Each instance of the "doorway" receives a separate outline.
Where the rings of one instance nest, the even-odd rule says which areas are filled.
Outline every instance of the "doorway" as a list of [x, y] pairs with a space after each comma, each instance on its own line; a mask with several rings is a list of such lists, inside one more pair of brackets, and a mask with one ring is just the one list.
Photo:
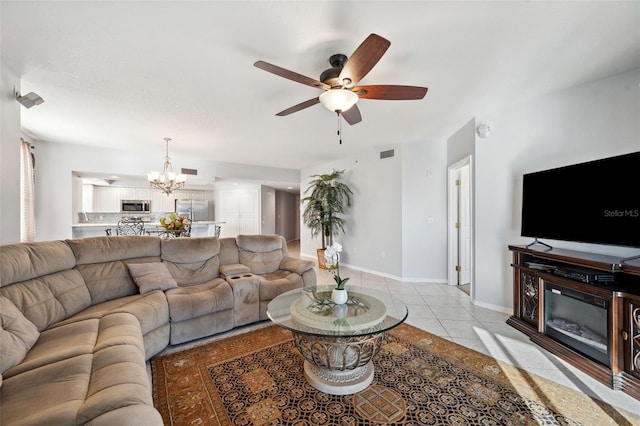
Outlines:
[[449, 199], [448, 218], [449, 252], [448, 256], [449, 284], [458, 286], [464, 292], [472, 296], [473, 277], [472, 264], [473, 237], [472, 226], [472, 182], [471, 155], [448, 167], [448, 191]]

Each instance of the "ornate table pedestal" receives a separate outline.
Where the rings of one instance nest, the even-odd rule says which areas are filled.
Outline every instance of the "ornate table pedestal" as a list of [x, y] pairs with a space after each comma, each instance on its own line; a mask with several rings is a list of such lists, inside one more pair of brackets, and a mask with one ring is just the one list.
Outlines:
[[381, 349], [386, 332], [403, 322], [409, 314], [406, 306], [400, 301], [394, 299], [388, 294], [365, 288], [347, 288], [348, 298], [345, 304], [335, 304], [330, 297], [334, 286], [315, 286], [288, 291], [274, 298], [267, 306], [267, 316], [277, 324], [291, 331], [296, 347], [304, 358], [304, 375], [310, 385], [322, 392], [335, 395], [353, 394], [363, 390], [371, 384], [374, 378], [374, 365], [372, 361]]
[[304, 371], [306, 379], [315, 388], [328, 394], [339, 395], [353, 394], [366, 388], [372, 383], [374, 376], [373, 358], [379, 351], [384, 340], [384, 331], [372, 335], [355, 337], [338, 337], [316, 336], [293, 332], [295, 345], [304, 357]]

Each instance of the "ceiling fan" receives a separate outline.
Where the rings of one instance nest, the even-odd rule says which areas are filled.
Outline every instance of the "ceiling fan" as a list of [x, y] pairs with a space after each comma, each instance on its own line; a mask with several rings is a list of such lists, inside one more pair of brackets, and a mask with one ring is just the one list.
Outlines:
[[361, 114], [356, 102], [360, 99], [387, 100], [416, 100], [424, 98], [428, 89], [424, 87], [397, 85], [371, 85], [357, 86], [358, 82], [370, 72], [384, 54], [390, 45], [390, 41], [376, 34], [370, 34], [356, 49], [349, 58], [342, 54], [332, 55], [329, 60], [332, 67], [324, 71], [317, 80], [280, 67], [260, 60], [254, 63], [256, 67], [293, 81], [323, 90], [319, 96], [288, 108], [276, 114], [278, 116], [285, 116], [321, 103], [330, 110], [340, 115], [351, 125], [358, 123], [362, 120]]

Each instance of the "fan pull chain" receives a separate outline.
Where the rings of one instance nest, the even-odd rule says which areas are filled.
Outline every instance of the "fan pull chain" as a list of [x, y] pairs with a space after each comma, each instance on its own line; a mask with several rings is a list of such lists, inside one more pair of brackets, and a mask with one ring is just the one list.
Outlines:
[[341, 126], [340, 113], [338, 112], [336, 112], [338, 121], [338, 129], [337, 134], [339, 137], [339, 144], [342, 144], [341, 131]]

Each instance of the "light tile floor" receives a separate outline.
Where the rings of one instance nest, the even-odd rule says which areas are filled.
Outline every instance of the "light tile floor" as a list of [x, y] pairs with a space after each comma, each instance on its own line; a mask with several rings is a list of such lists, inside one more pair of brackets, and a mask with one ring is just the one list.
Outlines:
[[[347, 285], [367, 287], [382, 291], [387, 291], [396, 298], [401, 300], [408, 306], [409, 314], [407, 323], [475, 350], [524, 369], [528, 371], [635, 413], [640, 414], [640, 402], [620, 391], [614, 391], [530, 341], [524, 334], [505, 323], [509, 315], [473, 305], [469, 296], [455, 286], [429, 283], [405, 283], [341, 266], [341, 274], [342, 278], [351, 277]], [[316, 268], [319, 284], [327, 285], [334, 284], [332, 277], [327, 270]]]

